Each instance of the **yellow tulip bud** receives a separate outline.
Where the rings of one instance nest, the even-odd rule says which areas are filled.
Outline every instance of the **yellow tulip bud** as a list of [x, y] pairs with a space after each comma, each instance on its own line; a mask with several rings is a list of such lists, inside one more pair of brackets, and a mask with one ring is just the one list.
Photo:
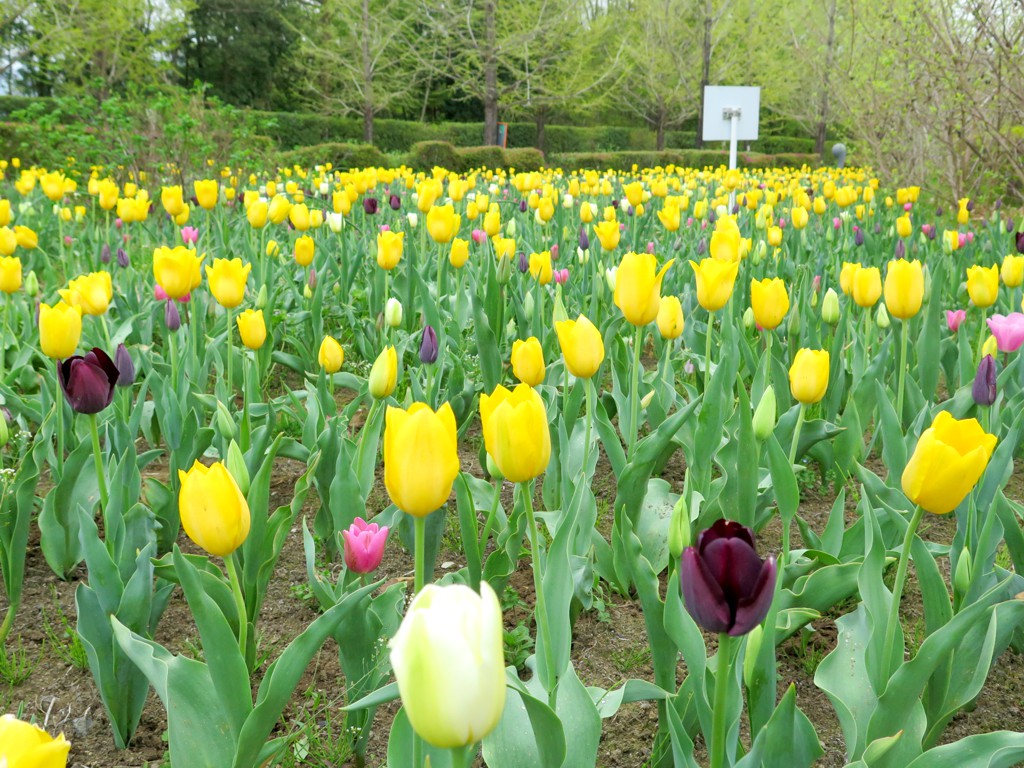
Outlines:
[[602, 221], [594, 226], [594, 231], [600, 242], [604, 251], [613, 251], [618, 245], [620, 238], [620, 228], [617, 221], [612, 220], [610, 221]]
[[486, 450], [498, 466], [503, 476], [512, 482], [526, 482], [535, 478], [544, 472], [550, 458], [551, 448], [550, 435], [545, 405], [539, 393], [526, 383], [521, 383], [512, 392], [499, 384], [491, 395], [481, 394], [480, 411]]
[[460, 468], [458, 453], [455, 417], [450, 405], [446, 402], [435, 412], [425, 403], [414, 403], [407, 411], [390, 405], [386, 414], [384, 436], [384, 481], [391, 501], [400, 509], [408, 514], [419, 517], [425, 516], [439, 509], [449, 497]]
[[600, 332], [587, 317], [581, 314], [577, 320], [556, 321], [555, 326], [561, 350], [569, 371], [578, 378], [590, 378], [596, 373], [604, 359], [605, 353], [603, 341]]
[[201, 207], [207, 210], [211, 210], [216, 207], [219, 194], [219, 188], [217, 180], [196, 180], [194, 183], [194, 188], [196, 199]]
[[60, 300], [53, 308], [44, 303], [40, 304], [39, 319], [40, 344], [43, 354], [54, 359], [63, 359], [73, 355], [80, 339], [82, 327], [82, 310], [80, 306], [72, 306]]
[[465, 265], [469, 257], [469, 242], [461, 238], [455, 238], [452, 242], [451, 248], [449, 254], [449, 262], [454, 268], [458, 269]]
[[790, 303], [785, 284], [781, 278], [770, 279], [766, 278], [759, 281], [755, 279], [751, 279], [751, 307], [753, 311], [755, 322], [763, 329], [773, 330], [780, 324], [788, 311]]
[[685, 321], [680, 301], [675, 295], [661, 297], [657, 318], [658, 329], [663, 339], [670, 340], [677, 338], [683, 333], [685, 326]]
[[259, 350], [265, 342], [267, 333], [264, 317], [262, 310], [247, 309], [237, 317], [237, 323], [241, 339], [246, 347], [252, 350]]
[[924, 275], [920, 261], [915, 260], [911, 262], [904, 259], [897, 259], [889, 262], [884, 286], [885, 304], [889, 313], [898, 319], [905, 320], [913, 317], [920, 311], [924, 296]]
[[240, 305], [243, 299], [247, 280], [252, 268], [251, 264], [243, 264], [240, 258], [232, 259], [214, 259], [212, 265], [206, 265], [206, 273], [210, 291], [221, 306], [231, 309]]
[[882, 293], [882, 287], [880, 271], [877, 267], [862, 267], [854, 271], [852, 293], [855, 302], [860, 306], [866, 308], [874, 307]]
[[382, 269], [389, 270], [394, 269], [402, 259], [404, 243], [404, 232], [389, 231], [380, 232], [377, 237], [377, 263]]
[[973, 303], [980, 308], [986, 308], [993, 305], [998, 298], [999, 276], [999, 269], [997, 265], [986, 267], [976, 265], [967, 268], [967, 289]]
[[378, 355], [371, 369], [368, 380], [368, 388], [371, 395], [376, 399], [384, 399], [392, 394], [397, 384], [397, 352], [393, 346], [389, 346]]
[[243, 544], [250, 530], [250, 511], [246, 500], [237, 484], [223, 463], [217, 462], [207, 468], [197, 460], [187, 473], [179, 470], [181, 489], [179, 493], [179, 513], [183, 529], [192, 541], [211, 555], [226, 557]]
[[797, 353], [790, 368], [789, 375], [791, 392], [795, 400], [806, 405], [819, 402], [824, 396], [828, 387], [830, 361], [828, 352], [823, 350], [813, 350], [802, 348]]
[[19, 290], [22, 284], [22, 265], [19, 257], [0, 257], [0, 291], [10, 294]]
[[1004, 259], [1002, 263], [1000, 274], [1004, 284], [1010, 288], [1015, 288], [1021, 286], [1024, 281], [1024, 255], [1019, 256], [1012, 254], [1008, 254]]
[[511, 355], [511, 363], [514, 374], [519, 381], [530, 386], [537, 386], [542, 383], [545, 377], [545, 365], [543, 353], [539, 340], [535, 337], [529, 337], [526, 341], [518, 339], [513, 343]]
[[325, 372], [330, 375], [339, 371], [344, 363], [344, 351], [339, 342], [330, 335], [324, 337], [320, 346], [318, 356], [318, 362]]

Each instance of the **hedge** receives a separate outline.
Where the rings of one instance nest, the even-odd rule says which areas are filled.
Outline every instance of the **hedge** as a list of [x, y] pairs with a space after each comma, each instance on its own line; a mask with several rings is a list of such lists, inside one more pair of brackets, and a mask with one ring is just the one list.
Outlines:
[[513, 168], [524, 171], [538, 170], [545, 165], [544, 154], [538, 150], [530, 147], [506, 149], [494, 146], [457, 147], [447, 142], [437, 141], [417, 142], [406, 157], [406, 163], [415, 170], [427, 172], [437, 166], [456, 172], [464, 172], [481, 168]]
[[283, 166], [291, 166], [312, 167], [316, 165], [330, 163], [336, 169], [345, 170], [353, 168], [380, 167], [388, 165], [387, 157], [376, 147], [370, 144], [331, 142], [290, 150], [279, 155], [279, 163]]
[[[661, 152], [634, 151], [595, 153], [553, 153], [548, 156], [548, 165], [566, 170], [585, 169], [628, 171], [635, 165], [639, 168], [651, 168], [670, 165], [698, 168], [715, 167], [728, 164], [728, 152], [713, 150], [665, 150]], [[820, 158], [814, 154], [786, 154], [774, 155], [755, 153], [738, 153], [737, 166], [746, 168], [789, 166], [798, 168], [805, 164], [814, 167], [820, 165]]]

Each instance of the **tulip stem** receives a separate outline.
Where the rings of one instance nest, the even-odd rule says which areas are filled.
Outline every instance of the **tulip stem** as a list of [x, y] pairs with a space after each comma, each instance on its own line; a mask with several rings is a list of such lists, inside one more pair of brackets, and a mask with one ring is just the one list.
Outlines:
[[104, 515], [106, 514], [108, 494], [103, 468], [101, 451], [97, 423], [97, 414], [90, 414], [90, 419], [89, 419], [92, 442], [93, 453], [100, 499], [101, 509]]
[[[634, 340], [632, 382], [630, 397], [631, 410], [629, 442], [627, 448], [627, 455], [632, 458], [637, 440], [639, 428], [639, 396], [640, 374], [640, 354], [643, 336], [643, 326], [637, 326]], [[589, 395], [588, 397], [588, 411], [590, 406]], [[589, 426], [589, 413], [587, 425]]]
[[425, 557], [425, 531], [426, 521], [424, 516], [414, 516], [415, 545], [414, 554], [414, 593], [417, 594], [421, 591], [425, 583], [426, 578]]
[[790, 466], [794, 466], [796, 462], [799, 445], [799, 441], [805, 416], [806, 405], [801, 403], [798, 411], [797, 420], [794, 430], [789, 456], [789, 462]]
[[500, 498], [502, 486], [502, 480], [497, 478], [494, 481], [494, 492], [492, 504], [485, 522], [481, 538], [479, 542], [479, 549], [482, 560], [484, 553], [497, 512], [497, 508], [500, 502]]
[[[896, 629], [899, 624], [899, 611], [902, 593], [906, 578], [910, 551], [913, 539], [924, 512], [924, 508], [918, 505], [908, 525], [905, 535], [893, 589], [883, 648], [882, 664], [886, 674], [884, 679], [888, 680], [894, 671], [891, 667], [893, 651], [896, 633]], [[901, 653], [901, 664], [903, 654]]]
[[908, 346], [909, 322], [908, 318], [901, 321], [901, 345], [900, 368], [898, 379], [897, 408], [897, 415], [901, 428], [903, 424], [903, 413]]
[[552, 653], [543, 585], [543, 556], [540, 547], [536, 521], [528, 482], [519, 483], [520, 493], [526, 508], [533, 566], [534, 585], [536, 594], [535, 619], [537, 630], [537, 643], [538, 653], [542, 654], [547, 670], [547, 675], [541, 675], [542, 683], [548, 688], [549, 704], [554, 704], [554, 693], [556, 682], [555, 665]]
[[710, 377], [710, 369], [712, 349], [713, 331], [713, 320], [714, 316], [710, 311], [707, 323], [705, 358], [704, 385], [705, 396], [708, 390]]
[[235, 601], [239, 624], [238, 631], [238, 638], [239, 648], [242, 658], [246, 660], [246, 654], [248, 619], [246, 606], [235, 563], [234, 553], [225, 556], [224, 560], [232, 593]]
[[724, 632], [719, 634], [718, 641], [717, 663], [715, 673], [715, 693], [711, 742], [710, 749], [710, 768], [723, 768], [726, 764], [726, 730], [728, 718], [728, 699], [730, 695], [730, 680], [732, 665], [733, 637]]
[[584, 479], [589, 471], [589, 462], [591, 447], [591, 440], [593, 416], [595, 405], [595, 395], [592, 379], [585, 379], [585, 388], [587, 407], [587, 413], [585, 425], [585, 434], [584, 455], [582, 469]]
[[985, 333], [987, 326], [987, 308], [982, 308], [982, 317], [979, 332], [977, 356], [976, 363], [980, 364], [980, 362], [983, 356], [983, 348], [985, 340]]
[[226, 307], [227, 335], [227, 362], [226, 367], [227, 377], [228, 403], [229, 409], [233, 409], [234, 403], [234, 393], [232, 371], [233, 373], [233, 343], [232, 310]]
[[9, 305], [11, 300], [10, 296], [6, 296], [4, 300], [3, 313], [3, 337], [0, 343], [0, 378], [1, 380], [6, 370], [5, 363], [6, 350], [9, 325]]

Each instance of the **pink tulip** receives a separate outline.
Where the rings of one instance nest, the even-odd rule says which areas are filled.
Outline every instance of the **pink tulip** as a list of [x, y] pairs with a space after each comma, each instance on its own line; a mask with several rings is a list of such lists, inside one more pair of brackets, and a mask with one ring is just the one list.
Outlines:
[[956, 333], [966, 317], [966, 311], [962, 309], [957, 311], [950, 310], [946, 310], [946, 319], [948, 328], [951, 332]]
[[689, 217], [688, 216], [686, 224], [688, 228], [689, 227], [693, 225], [694, 221], [693, 217]]
[[381, 528], [375, 523], [367, 523], [362, 517], [357, 517], [350, 527], [342, 531], [344, 550], [344, 558], [346, 565], [351, 571], [361, 574], [370, 573], [378, 567], [382, 559], [389, 530], [387, 526]]
[[1006, 316], [996, 314], [987, 320], [990, 330], [996, 338], [999, 351], [1005, 353], [1017, 351], [1024, 343], [1024, 314], [1017, 311]]
[[812, 289], [815, 294], [820, 290], [821, 280], [821, 275], [815, 275], [812, 282]]
[[778, 221], [778, 227], [781, 229], [785, 229], [787, 225], [787, 223], [786, 219], [782, 218], [781, 217]]
[[379, 230], [381, 233], [390, 231], [390, 229], [389, 225], [385, 224], [384, 225], [380, 225]]
[[909, 212], [912, 210], [913, 206], [914, 205], [910, 202], [906, 202], [903, 207], [905, 212]]
[[478, 245], [483, 244], [487, 239], [487, 235], [485, 231], [480, 229], [474, 229], [471, 234], [472, 241]]
[[959, 234], [959, 247], [965, 247], [969, 241], [967, 233], [960, 233]]
[[927, 224], [922, 224], [920, 228], [922, 233], [927, 237], [931, 238], [934, 231], [934, 225], [925, 223]]
[[[159, 284], [155, 284], [154, 287], [154, 297], [160, 301], [166, 301], [170, 298]], [[190, 293], [183, 296], [176, 300], [180, 303], [188, 303], [190, 300]]]
[[971, 232], [966, 233], [966, 237], [967, 243], [973, 243], [974, 238], [975, 234], [972, 230]]
[[841, 228], [842, 224], [842, 219], [839, 217], [834, 217], [833, 220], [833, 227], [837, 230]]
[[181, 235], [184, 245], [193, 245], [197, 244], [199, 235], [199, 230], [193, 227], [186, 226], [181, 228]]
[[646, 252], [649, 254], [654, 254], [655, 250], [655, 243], [652, 241], [648, 241], [646, 248]]
[[71, 246], [73, 242], [73, 240], [71, 236], [64, 236], [64, 242], [65, 246]]
[[120, 217], [116, 217], [118, 218], [115, 218], [115, 226], [117, 229], [121, 229], [123, 225], [123, 221]]
[[550, 246], [550, 253], [552, 260], [557, 260], [559, 255], [559, 246], [557, 243]]
[[568, 269], [564, 269], [560, 270], [554, 270], [553, 275], [554, 279], [557, 284], [561, 285], [566, 283], [569, 277], [569, 273]]

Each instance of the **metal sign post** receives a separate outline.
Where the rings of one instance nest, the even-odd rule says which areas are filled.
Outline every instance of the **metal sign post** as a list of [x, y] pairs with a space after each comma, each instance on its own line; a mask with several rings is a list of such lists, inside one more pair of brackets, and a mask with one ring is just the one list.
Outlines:
[[[734, 170], [737, 166], [738, 141], [753, 141], [758, 139], [760, 87], [706, 86], [704, 94], [704, 111], [702, 129], [703, 141], [729, 141], [729, 168]], [[730, 211], [735, 205], [735, 191], [730, 193]]]

